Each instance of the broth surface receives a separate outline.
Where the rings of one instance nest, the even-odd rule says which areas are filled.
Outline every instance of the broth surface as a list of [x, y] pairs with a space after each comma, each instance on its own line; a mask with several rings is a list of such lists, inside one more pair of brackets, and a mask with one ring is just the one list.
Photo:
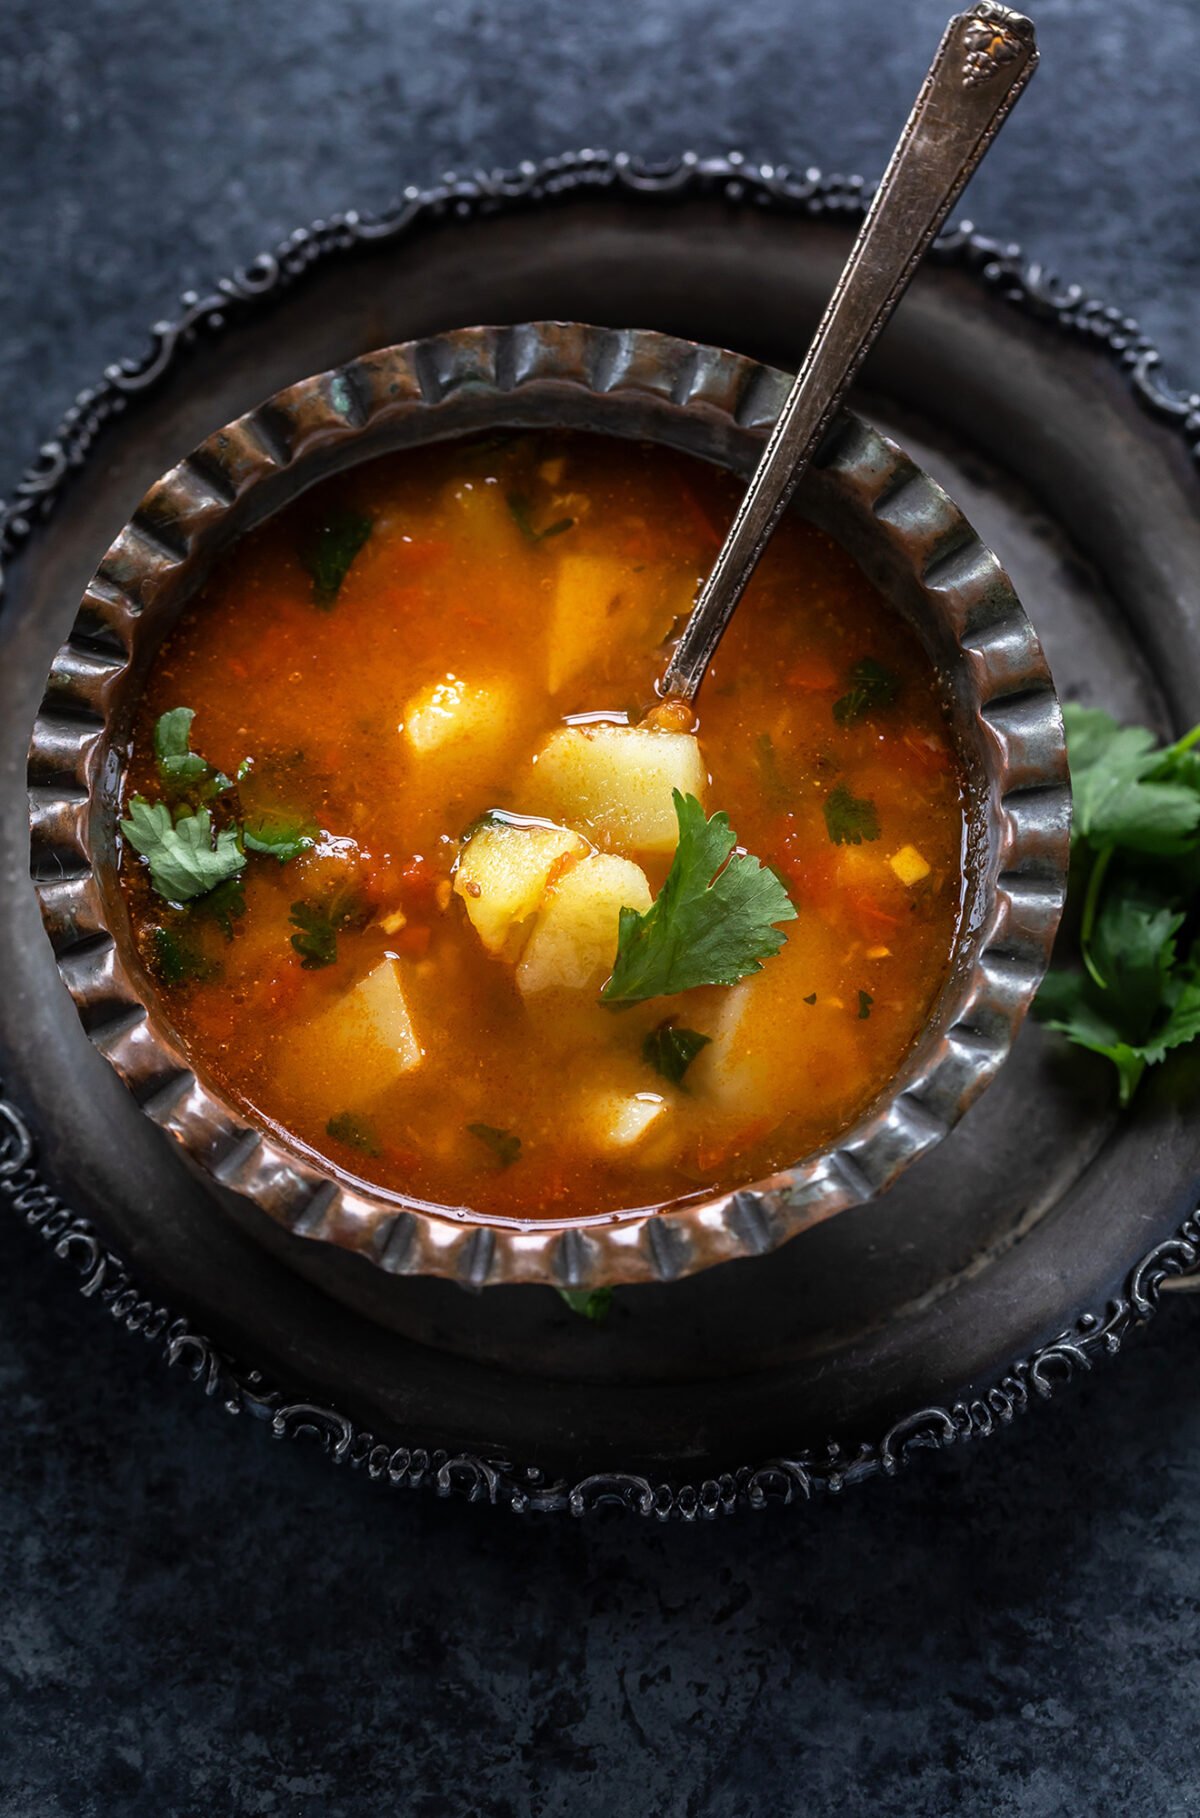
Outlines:
[[[960, 774], [932, 668], [915, 638], [838, 545], [794, 514], [780, 527], [703, 684], [696, 718], [640, 747], [610, 737], [646, 714], [668, 641], [710, 565], [742, 491], [734, 477], [667, 450], [599, 437], [517, 432], [392, 456], [325, 483], [240, 542], [181, 620], [154, 665], [136, 725], [125, 793], [185, 812], [207, 802], [215, 823], [312, 841], [287, 861], [253, 850], [233, 885], [172, 908], [127, 843], [120, 870], [140, 954], [193, 1065], [222, 1092], [349, 1174], [410, 1197], [507, 1218], [574, 1217], [659, 1204], [756, 1179], [809, 1153], [845, 1129], [888, 1082], [921, 1031], [946, 975], [962, 899], [963, 810]], [[741, 848], [778, 872], [796, 908], [782, 950], [736, 986], [709, 985], [613, 1011], [598, 1000], [616, 945], [620, 901], [643, 910], [671, 866], [670, 843], [623, 819], [622, 787], [660, 819], [664, 798], [642, 756], [694, 752], [698, 737], [700, 794], [707, 812], [726, 811]], [[191, 748], [225, 776], [199, 785], [166, 779], [154, 742], [160, 715], [191, 708]], [[506, 853], [550, 855], [511, 918], [479, 868], [500, 827]], [[677, 1083], [654, 1064], [662, 1026], [707, 1036]], [[608, 889], [607, 961], [595, 970], [596, 908], [589, 878]], [[609, 750], [634, 755], [619, 777], [605, 767]]]

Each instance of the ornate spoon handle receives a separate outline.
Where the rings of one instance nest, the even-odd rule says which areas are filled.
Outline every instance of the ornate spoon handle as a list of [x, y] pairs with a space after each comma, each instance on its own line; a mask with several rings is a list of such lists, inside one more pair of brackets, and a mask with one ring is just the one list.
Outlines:
[[658, 687], [663, 696], [693, 699], [721, 637], [781, 515], [861, 363], [908, 284], [919, 261], [1035, 69], [1038, 57], [1032, 21], [993, 0], [981, 0], [973, 8], [951, 19], [791, 391], [785, 403], [746, 494]]

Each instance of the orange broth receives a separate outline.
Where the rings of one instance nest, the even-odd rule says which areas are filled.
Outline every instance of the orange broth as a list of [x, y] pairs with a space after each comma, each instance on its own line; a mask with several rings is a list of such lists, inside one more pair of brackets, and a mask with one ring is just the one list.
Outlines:
[[[223, 1094], [349, 1174], [397, 1194], [502, 1218], [574, 1217], [658, 1205], [758, 1178], [807, 1154], [845, 1129], [890, 1080], [922, 1029], [946, 975], [960, 910], [964, 829], [961, 778], [932, 668], [914, 636], [831, 538], [793, 514], [781, 526], [714, 661], [690, 724], [697, 735], [704, 807], [728, 813], [740, 847], [779, 872], [797, 909], [781, 952], [737, 986], [705, 986], [615, 1012], [597, 1001], [616, 948], [618, 901], [609, 905], [604, 963], [562, 971], [561, 941], [531, 981], [526, 959], [539, 918], [593, 848], [641, 868], [649, 894], [661, 889], [672, 855], [621, 832], [593, 789], [574, 800], [535, 757], [573, 715], [601, 728], [635, 722], [649, 709], [667, 642], [714, 556], [742, 489], [731, 475], [664, 449], [577, 434], [520, 432], [393, 455], [323, 484], [236, 546], [173, 631], [150, 676], [134, 735], [125, 798], [165, 799], [153, 743], [158, 716], [182, 705], [194, 710], [192, 748], [236, 783], [210, 800], [215, 827], [271, 815], [306, 823], [316, 842], [287, 862], [251, 852], [238, 887], [174, 908], [151, 888], [146, 864], [126, 845], [121, 873], [140, 953], [193, 1064]], [[491, 810], [581, 834], [487, 951], [472, 920], [492, 899], [470, 876], [463, 836]], [[710, 1037], [676, 1084], [643, 1055], [648, 1036], [667, 1021]], [[363, 539], [333, 596], [318, 553], [350, 523]], [[835, 842], [829, 799], [856, 801], [858, 841]], [[864, 711], [854, 688], [885, 673]]]

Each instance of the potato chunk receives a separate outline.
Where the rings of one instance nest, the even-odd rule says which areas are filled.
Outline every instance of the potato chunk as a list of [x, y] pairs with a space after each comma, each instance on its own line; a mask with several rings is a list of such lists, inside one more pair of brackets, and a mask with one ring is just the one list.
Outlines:
[[586, 1145], [599, 1150], [629, 1150], [640, 1144], [656, 1126], [661, 1125], [669, 1110], [665, 1097], [649, 1091], [633, 1094], [611, 1091], [599, 1094], [584, 1105], [580, 1119], [580, 1133]]
[[579, 835], [559, 826], [520, 825], [497, 819], [478, 828], [464, 847], [455, 875], [454, 892], [462, 898], [468, 916], [488, 953], [515, 961], [529, 933], [528, 922], [539, 908], [552, 874], [557, 876], [589, 851], [588, 843]]
[[627, 560], [603, 552], [565, 551], [559, 559], [547, 644], [547, 686], [553, 694], [615, 644], [637, 642], [650, 648], [667, 636], [676, 618], [691, 608], [695, 583], [693, 576], [661, 563], [636, 571]]
[[906, 844], [888, 859], [888, 863], [901, 883], [910, 888], [930, 875], [931, 867], [919, 850], [910, 844]]
[[706, 773], [696, 738], [690, 734], [664, 732], [638, 727], [599, 725], [561, 728], [551, 735], [537, 756], [532, 793], [548, 813], [577, 825], [602, 844], [627, 846], [646, 852], [673, 853], [679, 835], [672, 795], [674, 788], [703, 800]]
[[463, 760], [472, 764], [501, 752], [521, 730], [522, 722], [521, 704], [514, 689], [501, 681], [471, 682], [450, 672], [410, 697], [404, 706], [401, 730], [412, 756], [421, 760], [443, 757]]
[[548, 888], [517, 971], [517, 984], [524, 994], [533, 994], [556, 986], [580, 989], [599, 988], [611, 970], [616, 953], [620, 910], [625, 905], [644, 913], [653, 898], [644, 872], [633, 862], [608, 854], [594, 853], [584, 857]]
[[397, 1079], [421, 1066], [425, 1054], [417, 1036], [402, 981], [400, 962], [389, 956], [340, 999], [287, 1038], [280, 1066], [281, 1077], [306, 1100], [339, 1109], [345, 1104], [365, 1107], [385, 1093]]

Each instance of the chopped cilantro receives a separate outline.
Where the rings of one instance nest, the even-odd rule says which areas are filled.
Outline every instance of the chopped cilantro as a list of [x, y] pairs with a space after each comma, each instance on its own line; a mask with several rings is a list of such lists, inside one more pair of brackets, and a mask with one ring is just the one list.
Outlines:
[[195, 711], [184, 706], [164, 712], [156, 722], [153, 738], [155, 756], [160, 779], [169, 798], [190, 795], [200, 802], [232, 788], [231, 780], [190, 748], [191, 727], [195, 717]]
[[1200, 1037], [1200, 941], [1195, 938], [1200, 879], [1200, 770], [1195, 749], [1200, 727], [1164, 750], [1147, 728], [1123, 727], [1105, 713], [1068, 704], [1064, 711], [1074, 795], [1072, 890], [1081, 891], [1080, 968], [1055, 967], [1044, 980], [1035, 1007], [1039, 1018], [1076, 1044], [1107, 1057], [1117, 1069], [1120, 1103], [1127, 1106], [1147, 1067], [1161, 1062], [1167, 1053]]
[[332, 513], [318, 526], [301, 548], [300, 559], [311, 580], [311, 595], [314, 606], [329, 611], [335, 603], [352, 564], [371, 534], [372, 524], [370, 519], [354, 511], [344, 510]]
[[130, 844], [148, 861], [153, 888], [169, 901], [184, 903], [202, 896], [240, 873], [246, 861], [235, 829], [227, 826], [214, 834], [212, 815], [207, 807], [192, 813], [181, 811], [174, 818], [166, 804], [150, 804], [143, 796], [132, 797], [127, 815], [119, 824]]
[[233, 923], [246, 914], [246, 907], [243, 876], [238, 874], [199, 898], [193, 906], [194, 911], [217, 921], [227, 941], [234, 938]]
[[815, 1005], [817, 1001], [817, 993], [815, 992], [806, 996], [803, 1001], [808, 1005]]
[[823, 806], [828, 835], [832, 843], [858, 845], [864, 841], [876, 841], [880, 836], [880, 827], [875, 804], [870, 798], [856, 798], [844, 784], [839, 784], [826, 799]]
[[319, 831], [315, 824], [297, 815], [264, 812], [246, 819], [243, 825], [243, 844], [248, 851], [273, 856], [282, 864], [291, 861], [314, 844]]
[[205, 956], [195, 941], [182, 931], [159, 925], [151, 929], [154, 968], [161, 980], [168, 985], [177, 985], [190, 982], [207, 982], [215, 976], [217, 969]]
[[834, 702], [832, 710], [836, 723], [848, 727], [853, 726], [874, 713], [893, 704], [900, 692], [900, 683], [896, 676], [873, 658], [867, 657], [855, 663], [849, 671], [847, 692]]
[[338, 957], [337, 938], [339, 933], [352, 927], [363, 927], [369, 915], [352, 887], [342, 886], [323, 902], [299, 901], [292, 904], [289, 919], [298, 932], [291, 936], [291, 945], [300, 957], [303, 968], [309, 970], [321, 969], [335, 963]]
[[180, 707], [163, 713], [156, 723], [154, 734], [154, 750], [159, 772], [165, 782], [192, 783], [206, 775], [208, 767], [204, 758], [190, 750], [190, 729], [195, 717], [194, 709]]
[[869, 1018], [874, 1000], [871, 994], [864, 990], [860, 989], [857, 994], [858, 1000], [858, 1020], [865, 1020]]
[[602, 1323], [609, 1313], [613, 1298], [613, 1290], [607, 1287], [590, 1290], [557, 1289], [559, 1295], [572, 1312], [594, 1323]]
[[482, 1123], [471, 1123], [466, 1126], [467, 1131], [487, 1147], [499, 1162], [502, 1168], [507, 1168], [517, 1161], [521, 1152], [521, 1139], [511, 1132]]
[[710, 1043], [711, 1038], [692, 1029], [677, 1027], [672, 1019], [667, 1019], [646, 1036], [642, 1049], [642, 1059], [671, 1083], [681, 1085], [686, 1072], [703, 1047]]
[[621, 909], [617, 953], [613, 972], [600, 997], [613, 1009], [709, 984], [730, 984], [761, 969], [761, 961], [779, 951], [787, 939], [775, 925], [796, 918], [796, 910], [777, 875], [747, 853], [734, 854], [736, 837], [723, 811], [707, 819], [700, 801], [675, 789], [673, 797], [679, 828], [679, 841], [670, 871], [654, 903], [643, 914], [627, 906]]
[[574, 526], [574, 518], [566, 516], [539, 530], [535, 527], [532, 517], [532, 508], [529, 501], [523, 494], [508, 493], [506, 500], [510, 513], [522, 534], [529, 542], [538, 543], [571, 530]]
[[344, 1111], [328, 1119], [326, 1126], [326, 1134], [335, 1141], [373, 1157], [379, 1157], [382, 1152], [377, 1135], [370, 1119], [349, 1111]]

